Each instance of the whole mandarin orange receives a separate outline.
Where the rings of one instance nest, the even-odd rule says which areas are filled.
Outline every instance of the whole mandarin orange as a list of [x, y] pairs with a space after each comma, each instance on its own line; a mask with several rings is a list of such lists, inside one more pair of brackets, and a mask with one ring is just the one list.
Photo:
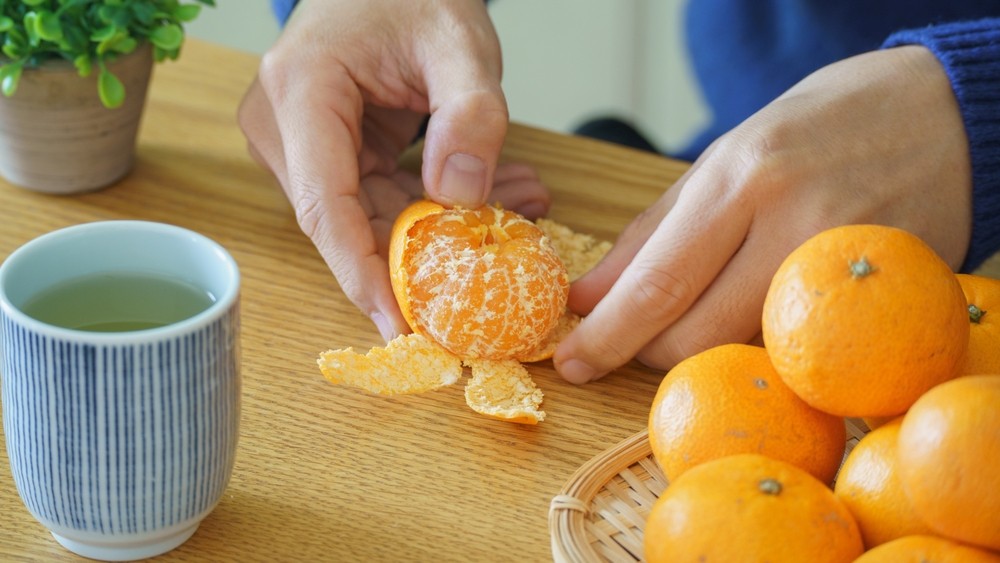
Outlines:
[[898, 437], [898, 453], [900, 481], [917, 514], [938, 534], [963, 542], [1000, 551], [1000, 426], [1000, 375], [972, 375], [957, 378], [937, 386], [920, 397], [904, 416]]
[[852, 513], [859, 527], [866, 549], [879, 545], [903, 536], [933, 533], [927, 524], [917, 515], [900, 482], [897, 459], [897, 441], [902, 419], [898, 417], [864, 436], [846, 458], [837, 476], [834, 492]]
[[787, 257], [774, 275], [765, 299], [762, 321], [763, 341], [780, 376], [799, 396], [816, 408], [847, 417], [882, 417], [902, 414], [926, 390], [957, 375], [968, 344], [969, 330], [965, 299], [960, 284], [946, 263], [920, 238], [901, 229], [875, 225], [849, 225], [829, 229], [810, 238]]
[[966, 355], [959, 373], [964, 375], [983, 374], [1000, 374], [1000, 280], [972, 274], [957, 274], [957, 278], [966, 296], [970, 326], [970, 338]]
[[966, 545], [947, 539], [930, 535], [911, 535], [894, 540], [869, 550], [856, 560], [855, 563], [1000, 563], [1000, 555]]
[[775, 372], [767, 353], [762, 347], [740, 344], [727, 344], [708, 349], [677, 364], [662, 380], [651, 406], [648, 426], [652, 452], [669, 480], [673, 480], [692, 467], [709, 460], [738, 453], [759, 453], [790, 463], [807, 471], [826, 484], [831, 482], [843, 457], [846, 443], [846, 430], [843, 418], [822, 412], [808, 405], [793, 393]]
[[648, 562], [724, 562], [747, 561], [831, 563], [852, 561], [863, 552], [861, 536], [851, 514], [827, 486], [804, 471], [789, 464], [756, 454], [741, 454], [711, 460], [691, 469], [672, 482], [654, 504], [643, 531], [645, 557]]

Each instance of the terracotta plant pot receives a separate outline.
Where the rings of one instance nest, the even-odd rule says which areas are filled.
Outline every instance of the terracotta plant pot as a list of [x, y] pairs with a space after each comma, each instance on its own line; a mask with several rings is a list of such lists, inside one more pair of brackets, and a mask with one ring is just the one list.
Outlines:
[[124, 83], [126, 94], [124, 104], [112, 110], [103, 106], [98, 96], [96, 66], [90, 77], [81, 78], [71, 63], [63, 61], [48, 62], [36, 69], [25, 69], [16, 92], [9, 98], [0, 96], [0, 174], [13, 184], [36, 191], [57, 194], [71, 194], [95, 190], [110, 185], [125, 176], [133, 167], [136, 138], [153, 65], [152, 50], [147, 43], [107, 67]]

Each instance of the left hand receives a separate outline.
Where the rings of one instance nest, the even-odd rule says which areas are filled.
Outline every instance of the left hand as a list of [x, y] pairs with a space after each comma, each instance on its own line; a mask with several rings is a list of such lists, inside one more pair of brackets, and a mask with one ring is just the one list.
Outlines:
[[558, 371], [570, 382], [582, 383], [601, 376], [635, 357], [652, 368], [667, 369], [692, 354], [723, 343], [754, 341], [759, 335], [763, 302], [770, 280], [785, 256], [812, 235], [838, 224], [871, 223], [897, 226], [920, 236], [955, 270], [962, 264], [971, 236], [971, 167], [965, 127], [948, 79], [934, 55], [921, 46], [908, 46], [863, 54], [819, 69], [709, 147], [678, 182], [625, 230], [608, 256], [571, 288], [570, 307], [587, 318], [558, 347], [554, 359]]

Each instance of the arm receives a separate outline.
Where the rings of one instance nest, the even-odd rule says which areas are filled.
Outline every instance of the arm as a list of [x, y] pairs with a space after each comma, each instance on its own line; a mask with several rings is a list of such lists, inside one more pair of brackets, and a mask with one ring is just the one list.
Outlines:
[[924, 46], [936, 56], [948, 77], [959, 106], [968, 140], [971, 160], [973, 185], [973, 218], [971, 242], [961, 270], [970, 272], [1000, 248], [1000, 120], [1000, 54], [1000, 18], [991, 18], [968, 22], [962, 22], [903, 31], [894, 34], [885, 42], [884, 47], [915, 44]]

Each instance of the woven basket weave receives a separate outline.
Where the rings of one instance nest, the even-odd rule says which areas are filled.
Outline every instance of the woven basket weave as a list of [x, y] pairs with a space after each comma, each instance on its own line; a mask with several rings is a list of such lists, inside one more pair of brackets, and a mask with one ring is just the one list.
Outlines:
[[[630, 437], [586, 462], [572, 475], [563, 488], [551, 501], [548, 518], [553, 557], [556, 562], [633, 562], [642, 560], [644, 523], [655, 501], [668, 485], [667, 481], [651, 453], [647, 432], [643, 431]], [[848, 419], [847, 424], [848, 438], [847, 453], [867, 431], [867, 427], [860, 421]]]

